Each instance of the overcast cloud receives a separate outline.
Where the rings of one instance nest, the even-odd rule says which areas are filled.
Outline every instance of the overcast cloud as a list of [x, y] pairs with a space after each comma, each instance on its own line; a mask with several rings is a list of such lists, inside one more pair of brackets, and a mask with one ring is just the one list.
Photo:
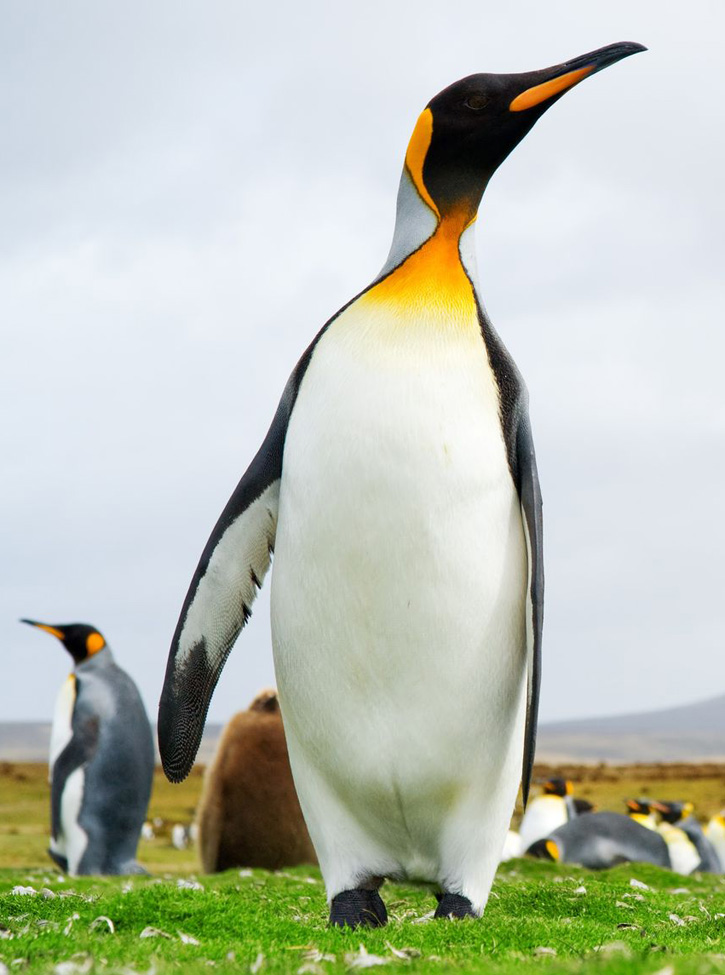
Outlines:
[[[0, 242], [2, 551], [0, 720], [47, 719], [70, 660], [56, 642], [15, 622], [20, 615], [50, 622], [90, 621], [103, 631], [155, 715], [171, 635], [191, 576], [210, 530], [267, 429], [288, 373], [323, 321], [374, 277], [388, 254], [402, 156], [417, 115], [436, 91], [469, 72], [539, 69], [618, 40], [639, 41], [651, 49], [588, 79], [547, 113], [491, 182], [478, 222], [479, 268], [488, 311], [528, 381], [545, 505], [547, 588], [543, 719], [657, 708], [725, 692], [722, 625], [725, 396], [723, 392], [723, 132], [725, 7], [713, 1], [492, 2], [341, 3], [124, 2], [0, 3]], [[223, 721], [273, 679], [266, 592], [228, 663], [212, 704], [210, 718]]]

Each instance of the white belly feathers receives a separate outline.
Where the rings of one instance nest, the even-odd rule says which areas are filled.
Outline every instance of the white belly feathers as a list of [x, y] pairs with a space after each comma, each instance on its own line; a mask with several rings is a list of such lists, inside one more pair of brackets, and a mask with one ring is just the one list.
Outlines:
[[499, 418], [498, 396], [478, 326], [444, 329], [438, 323], [374, 320], [370, 305], [361, 312], [356, 302], [333, 323], [316, 348], [295, 404], [286, 439], [272, 587], [272, 624], [277, 676], [292, 760], [306, 817], [315, 818], [305, 794], [311, 777], [298, 775], [300, 764], [310, 763], [346, 805], [362, 804], [355, 816], [389, 835], [393, 813], [405, 819], [413, 859], [438, 843], [438, 836], [425, 836], [428, 823], [440, 822], [441, 805], [454, 807], [470, 789], [486, 791], [508, 762], [515, 795], [523, 736], [527, 557], [518, 498], [508, 467]]

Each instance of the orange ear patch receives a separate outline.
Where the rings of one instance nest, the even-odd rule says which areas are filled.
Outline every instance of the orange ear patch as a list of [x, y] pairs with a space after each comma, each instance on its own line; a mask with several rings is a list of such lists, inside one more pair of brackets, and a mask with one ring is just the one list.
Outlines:
[[509, 110], [515, 112], [524, 110], [539, 105], [544, 101], [566, 90], [577, 83], [585, 77], [594, 69], [590, 66], [572, 71], [526, 90], [513, 99], [509, 106]]
[[559, 861], [560, 857], [560, 853], [557, 845], [555, 841], [551, 840], [546, 840], [545, 845], [546, 849], [550, 856], [552, 860]]
[[440, 219], [440, 214], [423, 181], [423, 167], [428, 149], [431, 143], [433, 127], [433, 116], [430, 108], [426, 108], [419, 117], [408, 146], [405, 163], [412, 180], [421, 198]]
[[94, 632], [89, 635], [86, 640], [86, 648], [90, 656], [91, 655], [101, 650], [105, 645], [105, 641], [102, 635], [98, 632]]

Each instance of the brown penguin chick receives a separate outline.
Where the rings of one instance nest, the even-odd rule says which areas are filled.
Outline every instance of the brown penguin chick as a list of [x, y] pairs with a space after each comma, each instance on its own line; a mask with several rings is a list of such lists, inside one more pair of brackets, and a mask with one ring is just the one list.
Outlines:
[[214, 757], [206, 771], [197, 815], [201, 864], [205, 872], [217, 872], [236, 867], [258, 867], [272, 870], [303, 863], [317, 863], [317, 858], [304, 821], [292, 778], [282, 720], [276, 690], [265, 690], [258, 694], [248, 709], [233, 716], [222, 732]]

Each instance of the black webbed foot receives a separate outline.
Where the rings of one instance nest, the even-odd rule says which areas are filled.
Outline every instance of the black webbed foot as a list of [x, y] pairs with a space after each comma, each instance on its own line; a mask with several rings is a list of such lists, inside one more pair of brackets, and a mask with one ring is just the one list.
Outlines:
[[355, 928], [360, 927], [381, 927], [387, 923], [387, 912], [384, 904], [377, 890], [373, 890], [357, 888], [341, 892], [332, 899], [330, 910], [330, 925], [334, 926]]
[[438, 904], [434, 916], [436, 918], [446, 918], [461, 919], [467, 917], [477, 917], [472, 907], [471, 901], [462, 895], [445, 891], [442, 895], [436, 895], [438, 898]]

